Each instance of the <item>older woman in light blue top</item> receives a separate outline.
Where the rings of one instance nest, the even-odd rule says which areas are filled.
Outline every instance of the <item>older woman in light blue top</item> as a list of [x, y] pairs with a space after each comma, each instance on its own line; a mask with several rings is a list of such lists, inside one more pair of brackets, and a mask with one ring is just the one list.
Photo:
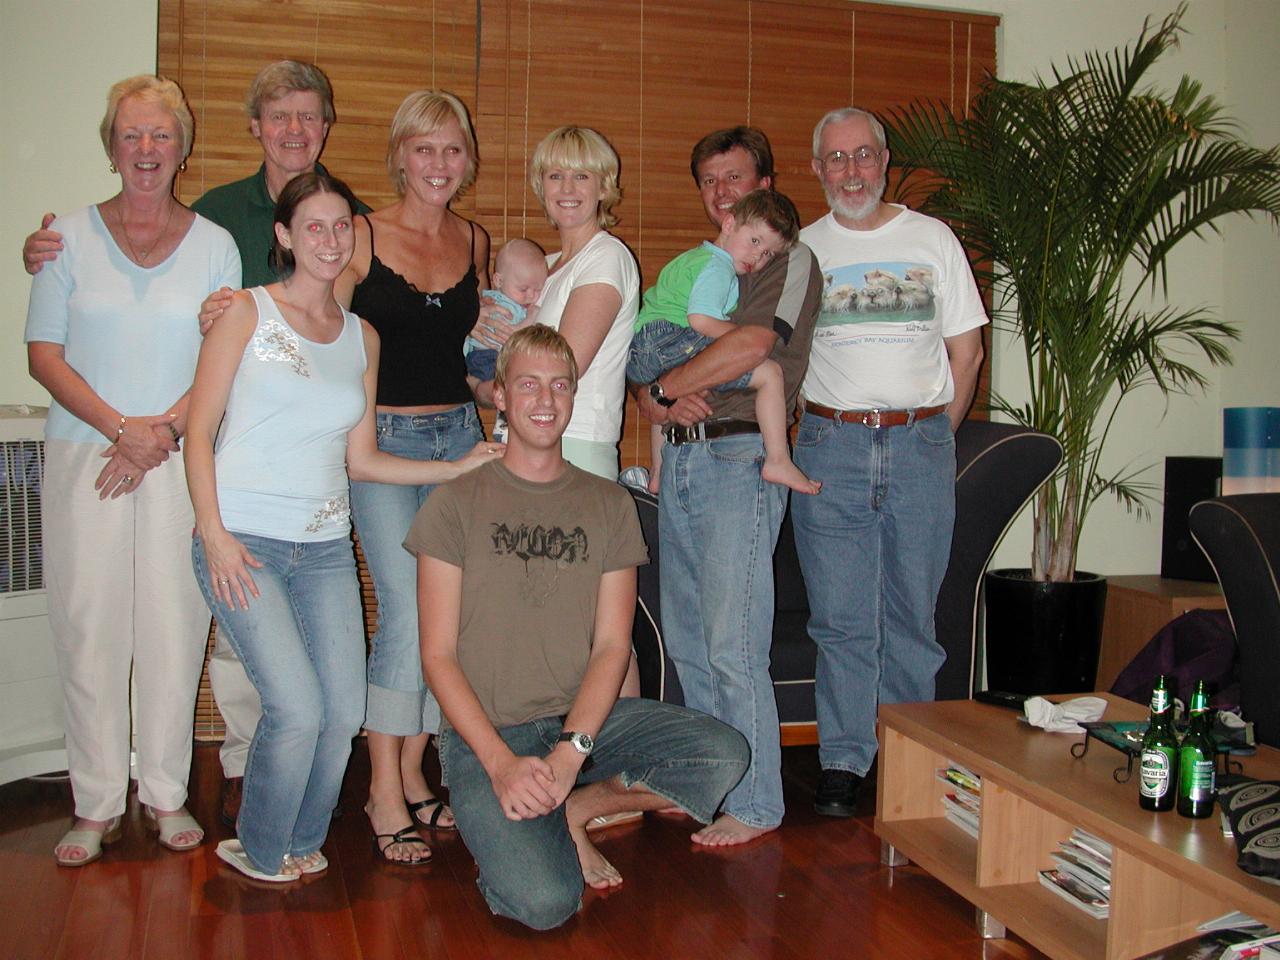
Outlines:
[[193, 516], [185, 492], [179, 440], [186, 430], [187, 397], [201, 340], [195, 318], [203, 296], [223, 285], [239, 286], [242, 265], [230, 234], [182, 206], [173, 196], [173, 181], [191, 148], [193, 123], [179, 87], [165, 79], [139, 75], [112, 87], [100, 133], [112, 166], [122, 180], [119, 194], [56, 220], [66, 250], [34, 278], [25, 333], [31, 373], [53, 396], [46, 433], [43, 539], [50, 617], [66, 706], [66, 742], [77, 821], [54, 850], [58, 864], [79, 867], [100, 857], [102, 844], [119, 836], [130, 776], [130, 674], [134, 679], [139, 797], [164, 846], [179, 851], [199, 845], [204, 833], [185, 810], [195, 700], [210, 617], [182, 560], [189, 547]]

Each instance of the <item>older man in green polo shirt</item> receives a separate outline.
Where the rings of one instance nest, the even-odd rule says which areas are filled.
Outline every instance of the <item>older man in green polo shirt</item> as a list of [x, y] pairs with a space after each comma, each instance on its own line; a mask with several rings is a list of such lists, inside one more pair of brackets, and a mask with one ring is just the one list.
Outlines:
[[[245, 288], [272, 283], [277, 279], [269, 266], [267, 255], [272, 242], [274, 205], [282, 188], [295, 176], [321, 168], [318, 159], [335, 116], [331, 84], [316, 65], [282, 59], [263, 68], [250, 84], [245, 103], [251, 133], [263, 147], [263, 163], [252, 176], [211, 189], [191, 205], [193, 210], [231, 232], [240, 253]], [[224, 776], [220, 813], [224, 823], [235, 825], [248, 747], [261, 715], [260, 699], [231, 648], [219, 631], [209, 666], [210, 683], [227, 731], [220, 753]], [[44, 263], [54, 260], [62, 249], [61, 234], [47, 229], [54, 214], [46, 214], [41, 229], [28, 236], [22, 252], [27, 273], [36, 274]], [[367, 213], [370, 208], [358, 202], [358, 212]]]

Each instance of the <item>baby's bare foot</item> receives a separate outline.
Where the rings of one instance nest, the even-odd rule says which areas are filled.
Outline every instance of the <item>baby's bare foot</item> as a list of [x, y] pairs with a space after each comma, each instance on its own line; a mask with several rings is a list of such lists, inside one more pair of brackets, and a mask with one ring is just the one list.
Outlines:
[[778, 460], [766, 459], [761, 472], [762, 477], [767, 481], [787, 486], [791, 489], [804, 494], [817, 494], [822, 486], [821, 482], [811, 480], [788, 458], [783, 458]]

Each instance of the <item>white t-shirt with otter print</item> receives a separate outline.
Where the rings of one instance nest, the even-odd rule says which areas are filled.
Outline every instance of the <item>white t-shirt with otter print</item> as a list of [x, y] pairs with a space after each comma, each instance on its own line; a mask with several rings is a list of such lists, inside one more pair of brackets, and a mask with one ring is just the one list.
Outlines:
[[823, 304], [815, 330], [803, 394], [808, 401], [843, 410], [880, 409], [895, 410], [946, 404], [955, 396], [944, 340], [989, 322], [967, 259], [959, 241], [943, 222], [894, 204], [899, 214], [873, 231], [845, 229], [831, 214], [801, 230], [801, 239], [815, 252], [824, 276]]

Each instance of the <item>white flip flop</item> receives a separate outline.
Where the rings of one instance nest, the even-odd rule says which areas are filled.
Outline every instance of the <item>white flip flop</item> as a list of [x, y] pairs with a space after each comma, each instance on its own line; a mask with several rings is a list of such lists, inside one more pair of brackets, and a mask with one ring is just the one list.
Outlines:
[[216, 855], [222, 860], [249, 878], [265, 882], [280, 883], [296, 881], [301, 878], [301, 874], [292, 874], [280, 873], [268, 874], [256, 868], [245, 853], [241, 842], [237, 839], [229, 839], [220, 842], [216, 848]]

